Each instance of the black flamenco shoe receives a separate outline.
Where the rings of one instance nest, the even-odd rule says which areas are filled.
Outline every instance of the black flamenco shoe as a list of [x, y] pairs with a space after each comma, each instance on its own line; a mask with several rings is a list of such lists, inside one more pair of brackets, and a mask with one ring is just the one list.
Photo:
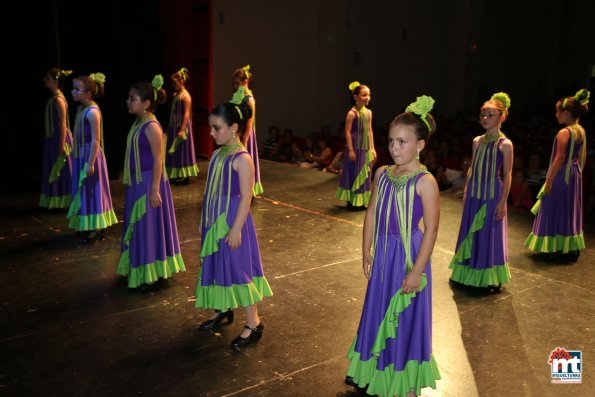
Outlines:
[[499, 285], [489, 285], [487, 288], [487, 292], [492, 295], [501, 293], [502, 292], [501, 287], [501, 283], [497, 284]]
[[351, 376], [346, 376], [344, 383], [349, 386], [353, 387], [360, 393], [358, 394], [366, 395], [367, 387], [361, 387], [357, 384], [356, 384]]
[[99, 231], [92, 231], [88, 233], [86, 237], [83, 238], [82, 243], [85, 244], [90, 244], [96, 241], [102, 240], [105, 238], [104, 231], [105, 230], [101, 230]]
[[199, 328], [202, 330], [213, 330], [217, 328], [224, 319], [227, 319], [227, 324], [233, 323], [234, 319], [234, 314], [233, 310], [229, 310], [225, 312], [223, 312], [216, 310], [217, 316], [214, 318], [206, 321], [200, 324]]
[[233, 348], [239, 348], [244, 347], [254, 342], [259, 340], [262, 336], [264, 326], [262, 322], [256, 327], [251, 327], [247, 325], [244, 326], [245, 329], [249, 329], [251, 332], [249, 336], [245, 338], [241, 337], [241, 335], [234, 339], [230, 346]]

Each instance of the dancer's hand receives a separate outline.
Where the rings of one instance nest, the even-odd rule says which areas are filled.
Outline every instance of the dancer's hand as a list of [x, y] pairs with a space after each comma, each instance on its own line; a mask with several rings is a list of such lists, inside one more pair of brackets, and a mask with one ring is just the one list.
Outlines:
[[241, 244], [241, 230], [236, 232], [236, 231], [232, 229], [230, 231], [225, 239], [225, 241], [230, 247], [233, 250], [237, 249]]
[[408, 294], [414, 292], [418, 292], [421, 282], [421, 273], [416, 272], [412, 270], [406, 276], [403, 282], [402, 287], [402, 294]]
[[367, 279], [370, 279], [371, 275], [371, 269], [373, 260], [371, 255], [369, 253], [363, 255], [363, 270], [364, 274]]

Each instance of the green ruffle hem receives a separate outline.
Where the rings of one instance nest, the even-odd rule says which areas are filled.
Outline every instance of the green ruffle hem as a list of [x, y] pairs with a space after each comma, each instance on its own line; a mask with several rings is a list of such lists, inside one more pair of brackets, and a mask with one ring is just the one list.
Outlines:
[[371, 195], [371, 192], [359, 193], [357, 194], [353, 193], [349, 190], [339, 187], [336, 193], [336, 197], [338, 200], [350, 202], [349, 203], [354, 206], [367, 206], [369, 203]]
[[228, 287], [225, 287], [214, 284], [206, 286], [201, 286], [202, 274], [202, 269], [200, 270], [196, 292], [196, 308], [206, 308], [224, 311], [237, 308], [250, 306], [262, 301], [265, 297], [269, 297], [273, 295], [272, 291], [265, 277], [253, 277], [251, 282], [247, 284], [234, 284]]
[[130, 261], [129, 244], [134, 232], [134, 225], [143, 218], [146, 213], [146, 195], [142, 195], [134, 204], [131, 211], [128, 225], [123, 237], [123, 243], [128, 248], [121, 254], [116, 273], [124, 276], [128, 276], [128, 288], [135, 288], [143, 284], [147, 284], [155, 282], [158, 278], [162, 278], [166, 279], [172, 276], [172, 274], [186, 270], [180, 253], [168, 257], [164, 260], [159, 260], [133, 268], [132, 269]]
[[69, 227], [79, 231], [101, 230], [118, 223], [118, 221], [114, 212], [113, 209], [109, 210], [109, 211], [99, 214], [81, 216], [76, 214], [70, 215]]
[[49, 197], [44, 194], [40, 194], [39, 207], [51, 209], [56, 208], [58, 209], [69, 208], [71, 201], [71, 194], [60, 196]]
[[[396, 338], [397, 332], [399, 315], [409, 306], [417, 293], [403, 294], [401, 287], [391, 299], [384, 318], [379, 327], [375, 342], [372, 348], [372, 357], [366, 361], [360, 360], [360, 354], [355, 349], [357, 337], [353, 342], [347, 354], [350, 363], [347, 373], [359, 387], [366, 387], [367, 394], [385, 396], [404, 396], [413, 389], [419, 396], [423, 387], [436, 388], [436, 380], [441, 379], [437, 365], [432, 354], [429, 362], [425, 361], [419, 362], [415, 360], [407, 361], [403, 370], [399, 371], [394, 371], [394, 364], [389, 365], [383, 370], [377, 370], [377, 357], [386, 347], [386, 340]], [[424, 274], [420, 286], [420, 293], [428, 285]]]
[[586, 248], [582, 231], [579, 235], [569, 236], [556, 235], [554, 236], [538, 236], [533, 233], [530, 234], [524, 243], [526, 247], [535, 252], [546, 253], [562, 252], [567, 253], [571, 251], [576, 251]]
[[257, 196], [263, 193], [264, 191], [261, 182], [255, 182], [253, 186], [253, 196]]
[[508, 263], [487, 268], [481, 269], [473, 269], [466, 265], [460, 265], [463, 261], [472, 257], [472, 242], [475, 233], [484, 227], [486, 214], [487, 205], [483, 204], [474, 217], [466, 237], [461, 243], [450, 264], [449, 267], [453, 272], [450, 278], [455, 281], [465, 285], [480, 287], [486, 287], [490, 285], [496, 285], [509, 282], [511, 278]]
[[168, 167], [167, 170], [168, 177], [172, 179], [189, 177], [193, 176], [197, 176], [199, 172], [198, 166], [195, 164], [190, 166], [184, 167]]

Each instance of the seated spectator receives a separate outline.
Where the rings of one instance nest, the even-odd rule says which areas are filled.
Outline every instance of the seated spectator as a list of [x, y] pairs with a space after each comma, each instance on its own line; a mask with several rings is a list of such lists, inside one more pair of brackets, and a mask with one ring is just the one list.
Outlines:
[[296, 162], [301, 156], [301, 152], [297, 145], [293, 141], [293, 133], [290, 128], [286, 128], [283, 134], [279, 140], [276, 145], [271, 151], [271, 160], [282, 162]]
[[470, 166], [471, 159], [467, 156], [465, 156], [462, 161], [461, 164], [462, 169], [459, 171], [449, 170], [449, 172], [445, 172], [440, 176], [444, 179], [443, 183], [451, 186], [444, 192], [451, 194], [455, 197], [462, 198], [464, 194], [465, 186], [467, 178], [467, 173]]
[[340, 174], [342, 169], [343, 163], [343, 151], [338, 151], [334, 157], [331, 162], [327, 167], [322, 170], [325, 172], [330, 172]]
[[328, 139], [322, 135], [317, 138], [317, 148], [311, 152], [307, 151], [303, 153], [304, 161], [300, 162], [300, 166], [304, 168], [316, 168], [321, 169], [327, 166], [331, 163], [333, 156], [332, 151], [328, 145]]
[[509, 197], [508, 199], [513, 208], [518, 208], [530, 211], [534, 203], [529, 186], [525, 178], [524, 170], [518, 169], [513, 172], [511, 184]]
[[260, 157], [266, 159], [271, 159], [271, 154], [272, 150], [276, 145], [279, 139], [279, 128], [274, 125], [270, 125], [268, 132], [268, 139], [265, 141], [262, 152], [260, 153]]
[[526, 181], [529, 187], [530, 191], [531, 198], [534, 199], [536, 198], [541, 188], [545, 181], [547, 174], [547, 170], [542, 167], [541, 159], [539, 155], [535, 154], [532, 154], [529, 159], [528, 166], [526, 170]]

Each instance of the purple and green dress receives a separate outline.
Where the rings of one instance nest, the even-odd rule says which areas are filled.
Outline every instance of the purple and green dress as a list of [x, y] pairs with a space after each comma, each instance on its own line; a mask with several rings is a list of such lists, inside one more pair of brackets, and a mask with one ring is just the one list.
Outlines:
[[159, 278], [168, 279], [173, 273], [184, 272], [185, 268], [180, 249], [173, 203], [169, 182], [164, 168], [159, 183], [159, 192], [162, 202], [160, 206], [153, 208], [150, 201], [150, 196], [153, 177], [153, 159], [150, 145], [145, 130], [152, 123], [160, 124], [153, 115], [136, 119], [127, 137], [127, 146], [125, 158], [123, 182], [126, 186], [124, 221], [122, 236], [121, 254], [116, 274], [128, 276], [128, 287], [134, 288], [144, 284], [151, 284]]
[[191, 114], [184, 132], [184, 137], [180, 138], [178, 134], [184, 118], [185, 107], [183, 100], [184, 95], [190, 95], [184, 90], [175, 95], [173, 99], [170, 115], [167, 138], [166, 168], [168, 177], [173, 179], [190, 177], [191, 176], [197, 176], [199, 171], [197, 166], [193, 139], [192, 118]]
[[[45, 137], [42, 163], [41, 192], [39, 206], [45, 208], [69, 208], [72, 196], [71, 191], [71, 167], [72, 167], [70, 155], [73, 144], [73, 140], [70, 130], [68, 114], [68, 104], [63, 94], [60, 93], [49, 98], [46, 105], [45, 114]], [[61, 142], [60, 125], [60, 116], [58, 100], [64, 101], [66, 112], [66, 125], [67, 129], [65, 141], [65, 153], [60, 155], [59, 150]]]
[[241, 231], [242, 240], [240, 246], [234, 250], [224, 241], [235, 219], [241, 199], [239, 176], [231, 165], [237, 156], [247, 153], [242, 145], [225, 146], [214, 152], [209, 165], [206, 188], [204, 196], [201, 222], [202, 244], [200, 255], [201, 263], [196, 292], [196, 307], [225, 311], [239, 307], [246, 307], [262, 301], [264, 297], [272, 296], [272, 291], [264, 275], [254, 223], [250, 211], [248, 214]]
[[87, 117], [90, 110], [95, 109], [100, 112], [97, 105], [84, 107], [80, 105], [75, 119], [74, 142], [72, 154], [72, 201], [67, 216], [69, 220], [69, 227], [79, 231], [102, 230], [118, 222], [112, 204], [106, 160], [103, 149], [103, 119], [100, 128], [100, 143], [94, 164], [94, 174], [90, 176], [86, 175], [88, 160], [92, 143], [91, 127]]
[[373, 262], [360, 321], [356, 336], [347, 354], [350, 361], [347, 376], [360, 387], [367, 388], [366, 392], [371, 395], [388, 396], [404, 396], [413, 389], [418, 396], [423, 387], [436, 388], [436, 380], [440, 379], [439, 370], [432, 354], [432, 320], [431, 265], [429, 260], [422, 276], [419, 292], [402, 294], [402, 285], [407, 274], [413, 267], [423, 236], [418, 224], [423, 214], [422, 198], [415, 192], [416, 182], [428, 172], [425, 167], [407, 175], [394, 177], [388, 166], [380, 173], [374, 213]]
[[[582, 172], [578, 161], [584, 158], [586, 145], [585, 140], [585, 132], [582, 126], [576, 124], [565, 128], [569, 131], [570, 138], [566, 150], [564, 164], [560, 169], [553, 181], [551, 192], [547, 195], [542, 188], [538, 196], [538, 200], [531, 212], [537, 215], [533, 225], [532, 231], [525, 242], [525, 246], [534, 252], [548, 253], [578, 251], [585, 248], [583, 232]], [[550, 160], [550, 168], [557, 151], [557, 139], [555, 139]]]
[[350, 111], [354, 113], [354, 117], [351, 129], [351, 143], [356, 155], [355, 161], [350, 160], [348, 146], [346, 145], [343, 156], [343, 167], [340, 180], [340, 185], [336, 193], [336, 198], [342, 201], [346, 201], [353, 206], [359, 207], [368, 205], [371, 194], [370, 188], [371, 174], [371, 164], [374, 159], [370, 147], [370, 129], [371, 125], [370, 118], [371, 112], [365, 106], [358, 110], [354, 106]]
[[496, 220], [496, 207], [501, 197], [503, 184], [501, 174], [503, 166], [503, 157], [500, 147], [506, 139], [505, 134], [501, 133], [495, 140], [486, 140], [486, 134], [481, 138], [479, 144], [474, 149], [470, 178], [467, 183], [466, 194], [455, 254], [449, 266], [453, 270], [451, 278], [455, 282], [475, 287], [486, 287], [509, 282], [511, 277], [508, 262], [507, 225], [507, 214], [500, 220]]

